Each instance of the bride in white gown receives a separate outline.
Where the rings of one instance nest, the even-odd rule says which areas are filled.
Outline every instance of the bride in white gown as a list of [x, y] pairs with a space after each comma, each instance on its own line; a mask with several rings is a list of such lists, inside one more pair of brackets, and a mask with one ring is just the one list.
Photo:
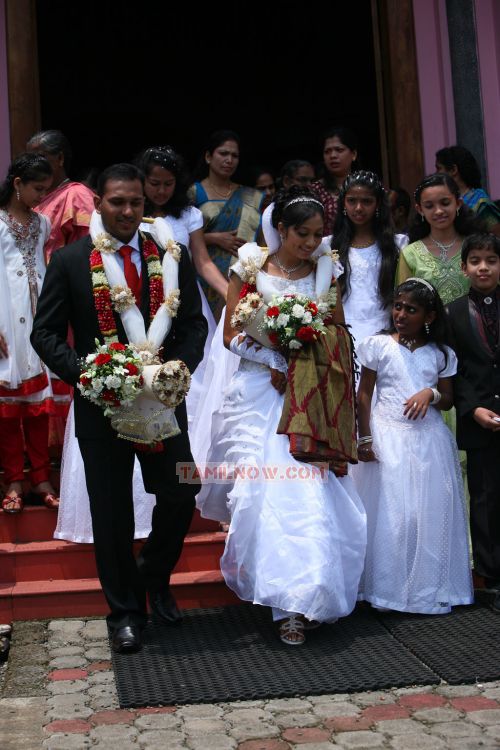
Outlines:
[[[366, 546], [366, 519], [362, 504], [349, 477], [337, 478], [332, 471], [322, 471], [312, 462], [297, 461], [291, 454], [289, 434], [276, 434], [283, 408], [287, 376], [287, 362], [279, 352], [262, 345], [232, 327], [231, 318], [244, 283], [253, 275], [259, 292], [267, 303], [275, 295], [295, 291], [317, 300], [328, 292], [335, 267], [322, 243], [323, 207], [311, 194], [294, 187], [288, 194], [277, 197], [272, 222], [281, 232], [281, 244], [273, 255], [253, 244], [240, 248], [240, 260], [232, 266], [224, 330], [224, 343], [242, 359], [225, 392], [221, 407], [214, 415], [210, 432], [211, 446], [208, 451], [205, 478], [197, 503], [202, 516], [230, 523], [221, 569], [227, 585], [245, 600], [272, 607], [273, 619], [280, 621], [280, 639], [291, 646], [304, 643], [304, 628], [320, 622], [331, 622], [350, 613], [355, 606]], [[234, 469], [236, 477], [222, 482], [213, 480], [215, 466]], [[339, 299], [333, 318], [334, 323], [344, 322]], [[349, 371], [350, 394], [339, 396], [352, 405], [352, 379]], [[317, 250], [326, 253], [315, 266], [311, 259]], [[331, 326], [339, 334], [340, 326]]]

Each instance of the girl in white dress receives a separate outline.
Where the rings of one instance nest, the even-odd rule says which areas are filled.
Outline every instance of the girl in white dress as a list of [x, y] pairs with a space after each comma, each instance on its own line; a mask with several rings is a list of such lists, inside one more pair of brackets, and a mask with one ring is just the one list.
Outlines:
[[335, 221], [332, 248], [338, 251], [340, 261], [344, 267], [344, 273], [339, 279], [346, 322], [351, 328], [356, 350], [364, 338], [386, 328], [390, 321], [390, 305], [399, 251], [408, 241], [407, 235], [394, 235], [389, 203], [383, 185], [375, 172], [358, 171], [349, 175], [343, 184], [339, 197], [339, 206]]
[[[209, 471], [197, 500], [202, 516], [230, 523], [229, 530], [221, 567], [227, 585], [245, 600], [272, 607], [273, 619], [280, 622], [280, 639], [288, 645], [300, 645], [305, 641], [304, 628], [319, 622], [330, 622], [351, 612], [355, 604], [364, 557], [366, 532], [363, 508], [349, 478], [338, 479], [330, 470], [322, 472], [314, 464], [296, 460], [291, 454], [289, 435], [277, 434], [287, 383], [287, 362], [281, 354], [233, 328], [231, 319], [243, 286], [252, 276], [266, 303], [275, 295], [296, 291], [316, 300], [330, 287], [334, 265], [328, 257], [326, 268], [316, 270], [310, 258], [321, 243], [323, 228], [323, 206], [309, 191], [295, 187], [276, 197], [273, 222], [281, 234], [281, 245], [274, 254], [249, 243], [240, 248], [239, 261], [232, 266], [224, 330], [224, 341], [227, 347], [241, 358], [239, 366], [225, 392], [221, 408], [215, 413], [211, 429], [211, 446], [207, 458]], [[228, 466], [236, 470], [225, 482], [214, 481], [213, 469]], [[343, 322], [340, 298], [333, 320]]]
[[[174, 240], [188, 248], [197, 271], [224, 299], [227, 294], [228, 283], [211, 260], [206, 247], [203, 232], [203, 217], [199, 210], [189, 204], [187, 192], [190, 183], [182, 157], [169, 147], [146, 148], [136, 162], [145, 174], [145, 215], [153, 217], [163, 217], [169, 226]], [[61, 476], [61, 503], [54, 538], [78, 542], [92, 542], [93, 538], [89, 503], [81, 455], [74, 433], [74, 415], [71, 409], [66, 427]], [[199, 283], [203, 313], [207, 320], [209, 331], [205, 345], [205, 356], [193, 375], [190, 390], [186, 399], [189, 429], [192, 430], [192, 420], [203, 392], [202, 383], [209, 350], [216, 326], [212, 313]], [[145, 492], [139, 464], [136, 458], [133, 481], [135, 524], [135, 538], [146, 538], [150, 531], [152, 510], [156, 501], [154, 495]], [[139, 228], [146, 232], [151, 228], [145, 223]]]
[[[454, 352], [444, 344], [444, 311], [438, 293], [429, 282], [419, 279], [409, 279], [396, 289], [392, 308], [393, 326], [391, 332], [368, 337], [358, 346], [358, 357], [362, 367], [360, 384], [358, 389], [359, 457], [363, 464], [358, 466], [356, 484], [366, 509], [368, 522], [368, 540], [364, 577], [359, 596], [376, 607], [423, 614], [440, 614], [449, 612], [452, 606], [473, 603], [464, 494], [455, 440], [438, 411], [451, 409], [453, 396], [451, 377], [456, 373], [457, 361]], [[372, 393], [376, 384], [376, 404], [371, 410]]]
[[56, 493], [49, 480], [48, 419], [50, 414], [65, 416], [70, 390], [66, 387], [55, 389], [66, 393], [66, 397], [53, 395], [53, 378], [30, 345], [30, 336], [39, 293], [45, 274], [44, 246], [50, 235], [50, 223], [46, 217], [33, 211], [33, 207], [41, 200], [51, 185], [52, 170], [46, 158], [37, 154], [22, 154], [11, 164], [5, 181], [0, 187], [0, 455], [6, 486], [5, 496], [1, 504], [5, 513], [19, 513], [23, 507], [22, 483], [24, 478], [24, 447], [30, 462], [30, 479], [33, 491], [48, 508], [55, 509], [59, 503]]

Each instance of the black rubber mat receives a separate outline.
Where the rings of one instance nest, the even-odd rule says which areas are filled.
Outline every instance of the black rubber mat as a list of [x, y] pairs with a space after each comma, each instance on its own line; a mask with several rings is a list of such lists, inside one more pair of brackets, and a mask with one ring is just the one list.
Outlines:
[[153, 622], [143, 631], [144, 645], [142, 652], [131, 655], [112, 655], [119, 702], [122, 708], [187, 703], [219, 702], [313, 694], [341, 693], [400, 686], [439, 683], [439, 677], [414, 656], [367, 610], [361, 610], [333, 625], [327, 625], [307, 633], [307, 644], [301, 647], [291, 647], [280, 643], [268, 608], [248, 605], [227, 607], [186, 611], [183, 626], [171, 628]]
[[415, 655], [418, 659], [450, 684], [474, 683], [500, 679], [500, 616], [492, 612], [486, 606], [477, 605], [455, 608], [450, 614], [436, 616], [410, 615], [394, 613], [381, 613], [377, 616], [399, 642]]

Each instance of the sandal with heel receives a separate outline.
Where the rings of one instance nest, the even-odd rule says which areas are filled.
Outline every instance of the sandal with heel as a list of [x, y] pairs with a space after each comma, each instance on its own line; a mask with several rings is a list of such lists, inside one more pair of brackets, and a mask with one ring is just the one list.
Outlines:
[[288, 618], [280, 622], [279, 629], [279, 636], [281, 641], [287, 645], [295, 646], [302, 645], [305, 641], [304, 628], [304, 624], [299, 615], [293, 615]]

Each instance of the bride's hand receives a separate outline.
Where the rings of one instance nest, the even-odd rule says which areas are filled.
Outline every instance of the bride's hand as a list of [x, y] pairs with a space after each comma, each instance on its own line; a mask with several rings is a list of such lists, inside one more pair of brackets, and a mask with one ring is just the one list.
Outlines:
[[271, 383], [274, 388], [281, 394], [285, 392], [287, 381], [287, 376], [280, 371], [272, 368], [270, 368], [271, 374]]

